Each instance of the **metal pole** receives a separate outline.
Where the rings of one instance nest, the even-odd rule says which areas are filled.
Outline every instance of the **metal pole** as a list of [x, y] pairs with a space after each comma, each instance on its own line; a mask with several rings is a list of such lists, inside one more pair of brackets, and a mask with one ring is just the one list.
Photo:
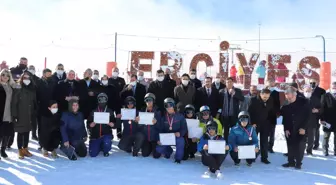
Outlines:
[[261, 26], [261, 23], [259, 23], [259, 52], [258, 50], [259, 58], [259, 62], [260, 60], [260, 52], [261, 48], [260, 50], [261, 46], [260, 41], [261, 35], [261, 31], [260, 33], [261, 29], [260, 30]]
[[323, 59], [325, 63], [326, 61], [326, 50], [325, 39], [323, 35], [316, 35], [316, 37], [318, 37], [322, 38], [323, 44]]
[[117, 64], [117, 32], [115, 32], [115, 42], [114, 46], [115, 52], [114, 50], [115, 54], [114, 52], [115, 56], [114, 60]]

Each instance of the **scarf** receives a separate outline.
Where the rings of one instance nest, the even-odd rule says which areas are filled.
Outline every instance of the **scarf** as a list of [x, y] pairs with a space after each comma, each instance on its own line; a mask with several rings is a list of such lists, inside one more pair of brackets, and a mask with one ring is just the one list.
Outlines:
[[224, 97], [223, 108], [222, 115], [225, 117], [232, 116], [234, 114], [233, 109], [233, 98], [232, 96], [229, 103], [229, 96], [231, 96], [226, 88], [224, 91]]

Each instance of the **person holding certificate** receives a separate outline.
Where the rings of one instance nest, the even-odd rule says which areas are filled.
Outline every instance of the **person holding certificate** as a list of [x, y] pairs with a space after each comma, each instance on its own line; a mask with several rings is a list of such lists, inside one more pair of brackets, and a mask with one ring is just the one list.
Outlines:
[[[195, 154], [197, 151], [197, 143], [198, 139], [196, 138], [189, 138], [189, 134], [188, 133], [184, 136], [185, 140], [185, 147], [183, 160], [187, 160], [190, 156], [191, 160], [193, 158], [195, 158]], [[186, 119], [196, 119], [195, 107], [193, 105], [189, 104], [185, 107], [184, 115]]]
[[[231, 150], [230, 155], [236, 165], [240, 165], [240, 160], [238, 154], [238, 147], [241, 146], [248, 146], [253, 145], [255, 146], [255, 150], [254, 152], [258, 154], [259, 150], [258, 139], [257, 133], [256, 133], [255, 129], [249, 122], [250, 117], [248, 112], [244, 111], [243, 111], [239, 113], [238, 117], [238, 121], [237, 125], [230, 130], [230, 133], [228, 138], [228, 142]], [[251, 166], [254, 159], [246, 159], [248, 167], [249, 166]]]
[[[137, 157], [139, 152], [142, 147], [145, 138], [141, 131], [140, 127], [138, 123], [139, 122], [139, 118], [135, 119], [135, 115], [133, 120], [122, 120], [123, 127], [121, 140], [120, 141], [118, 145], [119, 149], [124, 151], [128, 153], [132, 153], [133, 157]], [[128, 109], [135, 109], [136, 99], [132, 96], [128, 96], [125, 100], [125, 108]], [[136, 115], [138, 115], [138, 112], [136, 112]], [[124, 116], [126, 115], [122, 115], [122, 117]]]
[[92, 111], [87, 120], [87, 126], [89, 133], [90, 137], [89, 146], [89, 154], [91, 157], [95, 157], [100, 153], [98, 152], [103, 151], [104, 156], [107, 157], [109, 156], [109, 152], [111, 149], [112, 141], [113, 139], [112, 128], [115, 128], [115, 121], [114, 112], [110, 109], [108, 108], [107, 104], [108, 100], [108, 96], [104, 93], [101, 93], [97, 96], [98, 104], [97, 108]]
[[158, 108], [158, 107], [155, 106], [155, 102], [156, 96], [152, 93], [147, 93], [144, 98], [145, 104], [146, 102], [146, 107], [141, 110], [143, 112], [154, 113], [154, 118], [152, 122], [147, 125], [141, 125], [141, 130], [145, 137], [141, 150], [143, 158], [144, 157], [148, 157], [151, 153], [153, 157], [154, 158], [159, 158], [160, 154], [156, 151], [157, 142], [159, 139], [158, 130], [159, 132], [159, 125], [156, 121], [161, 119], [161, 113]]
[[[208, 122], [206, 126], [206, 130], [207, 130], [201, 138], [197, 146], [198, 151], [202, 154], [202, 163], [209, 168], [207, 172], [206, 171], [206, 175], [215, 174], [217, 178], [221, 178], [222, 176], [221, 172], [220, 171], [220, 167], [225, 159], [227, 155], [227, 153], [223, 154], [210, 154], [208, 150], [209, 149], [208, 145], [208, 141], [211, 140], [225, 140], [222, 136], [217, 134], [218, 125], [217, 122], [216, 122], [212, 120]], [[227, 145], [226, 144], [224, 152], [226, 149], [227, 151], [231, 148]]]
[[[184, 155], [184, 148], [185, 142], [183, 137], [187, 132], [187, 124], [185, 119], [183, 115], [177, 112], [176, 113], [175, 107], [176, 109], [175, 101], [171, 98], [166, 98], [164, 101], [164, 105], [166, 109], [166, 110], [161, 120], [160, 128], [160, 132], [158, 133], [174, 133], [176, 141], [176, 145], [175, 162], [176, 163], [180, 164], [182, 159]], [[161, 141], [158, 141], [157, 152], [165, 156], [168, 160], [173, 152], [173, 148], [172, 150], [171, 146], [161, 145]]]
[[69, 112], [65, 112], [62, 114], [61, 121], [61, 128], [62, 142], [61, 149], [67, 157], [71, 160], [77, 160], [76, 154], [80, 157], [85, 157], [87, 154], [87, 148], [85, 144], [85, 142], [87, 139], [87, 133], [85, 127], [84, 121], [84, 117], [82, 113], [78, 111], [79, 109], [79, 104], [77, 100], [73, 99], [69, 100]]
[[211, 112], [209, 106], [202, 106], [200, 109], [200, 127], [204, 127], [203, 128], [205, 134], [207, 132], [206, 127], [207, 122], [211, 121], [215, 121], [218, 125], [217, 130], [217, 135], [223, 136], [223, 130], [221, 122], [217, 119], [212, 117], [211, 114]]

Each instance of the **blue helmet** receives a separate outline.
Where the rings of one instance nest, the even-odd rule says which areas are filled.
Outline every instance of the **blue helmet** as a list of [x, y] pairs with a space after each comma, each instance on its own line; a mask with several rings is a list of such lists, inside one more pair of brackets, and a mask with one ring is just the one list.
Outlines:
[[202, 106], [200, 109], [201, 114], [202, 112], [209, 111], [210, 113], [210, 109], [209, 106]]

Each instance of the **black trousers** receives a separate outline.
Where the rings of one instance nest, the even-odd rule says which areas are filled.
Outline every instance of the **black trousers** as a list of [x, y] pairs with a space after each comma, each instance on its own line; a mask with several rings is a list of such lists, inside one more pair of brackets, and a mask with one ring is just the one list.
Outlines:
[[22, 133], [18, 133], [17, 139], [17, 143], [18, 149], [28, 148], [29, 138], [29, 136], [30, 132], [24, 132]]
[[269, 149], [273, 149], [275, 138], [276, 122], [275, 124], [271, 123], [269, 126], [269, 138], [268, 147]]
[[287, 138], [288, 152], [288, 162], [292, 164], [302, 165], [302, 161], [304, 156], [304, 152], [306, 147], [306, 144], [305, 139]]
[[185, 142], [184, 155], [183, 160], [187, 160], [189, 157], [190, 156], [194, 155], [197, 151], [197, 142], [193, 143], [195, 142], [192, 142], [192, 139], [186, 138], [185, 137]]
[[14, 133], [13, 123], [7, 122], [0, 122], [0, 144], [2, 149], [6, 149], [8, 144], [8, 141], [12, 134], [13, 131]]
[[[143, 133], [139, 132], [133, 135], [123, 135], [118, 145], [119, 149], [124, 151], [130, 153], [133, 151], [135, 153], [138, 153], [142, 147], [143, 143], [145, 139], [145, 137]], [[133, 147], [133, 150], [132, 149]]]
[[[328, 153], [329, 145], [329, 140], [332, 132], [329, 132], [324, 131], [323, 147], [323, 149], [324, 153]], [[335, 134], [336, 132], [333, 132], [334, 134], [334, 152], [336, 155], [336, 139]]]
[[202, 155], [202, 164], [208, 167], [211, 172], [214, 173], [217, 171], [215, 170], [220, 170], [220, 168], [225, 159], [227, 155], [227, 153], [225, 154], [209, 154], [208, 152], [203, 150], [201, 153]]
[[59, 130], [49, 131], [41, 129], [41, 134], [39, 136], [39, 142], [42, 148], [48, 151], [52, 151], [56, 149], [57, 149], [61, 142], [61, 134]]
[[82, 157], [86, 157], [87, 153], [87, 148], [85, 144], [84, 140], [80, 140], [76, 141], [70, 141], [70, 147], [65, 147], [62, 143], [61, 150], [70, 160], [72, 157], [72, 156], [77, 154], [77, 156]]
[[226, 117], [222, 116], [221, 118], [221, 122], [224, 132], [224, 137], [225, 141], [228, 141], [228, 139], [230, 128], [236, 125], [238, 119], [237, 116], [230, 116]]
[[306, 148], [307, 153], [312, 153], [312, 152], [314, 145], [314, 139], [316, 135], [316, 128], [308, 128], [307, 131], [307, 150]]
[[[232, 159], [235, 163], [240, 163], [241, 160], [240, 160], [238, 156], [238, 152], [231, 151], [230, 154], [230, 155]], [[250, 164], [252, 163], [254, 159], [246, 159], [246, 162]], [[256, 155], [256, 159], [258, 157], [259, 153], [257, 153]]]
[[40, 131], [40, 124], [39, 126], [40, 119], [37, 118], [40, 118], [36, 115], [31, 116], [33, 117], [32, 120], [31, 124], [32, 126], [32, 136], [36, 136], [39, 135]]
[[320, 124], [317, 124], [317, 125], [314, 138], [314, 145], [315, 147], [319, 147], [320, 135]]
[[263, 125], [258, 128], [257, 129], [257, 134], [260, 134], [260, 149], [261, 159], [268, 159], [268, 155], [269, 143], [268, 139], [270, 131], [269, 133], [269, 131], [270, 125], [264, 124], [266, 125]]
[[151, 141], [145, 140], [143, 143], [141, 150], [142, 154], [143, 157], [147, 157], [151, 155], [152, 153], [153, 158], [160, 158], [161, 154], [159, 154], [156, 150], [157, 142], [155, 141]]

